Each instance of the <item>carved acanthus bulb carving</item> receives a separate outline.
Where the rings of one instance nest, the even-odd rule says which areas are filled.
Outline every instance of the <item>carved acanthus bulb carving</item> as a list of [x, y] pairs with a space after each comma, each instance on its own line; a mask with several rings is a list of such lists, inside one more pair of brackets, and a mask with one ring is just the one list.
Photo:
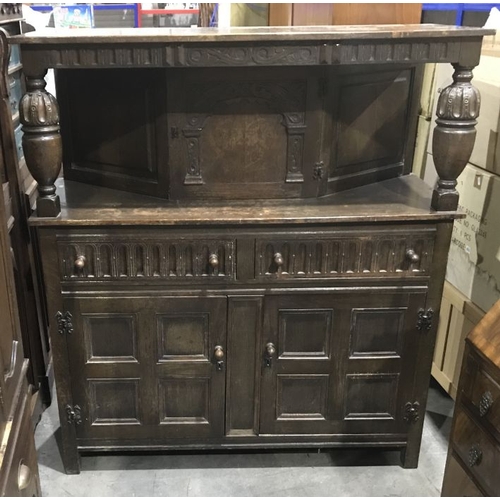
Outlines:
[[475, 120], [479, 116], [480, 108], [480, 96], [479, 92], [470, 82], [473, 75], [471, 70], [460, 70], [456, 69], [453, 77], [454, 83], [444, 89], [440, 94], [436, 113], [439, 120]]
[[54, 96], [45, 90], [45, 80], [42, 78], [34, 78], [27, 81], [27, 91], [21, 101], [19, 109], [21, 122], [25, 128], [34, 127], [55, 127], [51, 130], [59, 130], [59, 111], [58, 104]]

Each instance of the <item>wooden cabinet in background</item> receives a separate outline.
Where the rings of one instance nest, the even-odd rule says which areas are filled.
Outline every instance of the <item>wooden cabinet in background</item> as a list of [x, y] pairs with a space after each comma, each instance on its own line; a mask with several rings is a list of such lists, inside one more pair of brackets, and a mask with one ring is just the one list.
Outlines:
[[358, 25], [381, 24], [417, 24], [421, 22], [422, 3], [416, 3], [297, 3], [269, 3], [269, 26], [294, 26], [317, 25]]
[[467, 337], [457, 397], [448, 456], [442, 490], [442, 496], [500, 496], [500, 478], [498, 472], [498, 466], [500, 459], [500, 300], [490, 310]]

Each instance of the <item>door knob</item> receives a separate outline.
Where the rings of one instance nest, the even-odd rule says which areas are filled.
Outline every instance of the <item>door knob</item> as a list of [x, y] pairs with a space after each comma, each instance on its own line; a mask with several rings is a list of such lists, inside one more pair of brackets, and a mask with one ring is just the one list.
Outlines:
[[276, 353], [276, 349], [275, 345], [271, 342], [270, 342], [266, 344], [266, 357], [265, 359], [267, 368], [268, 367], [270, 367], [272, 363], [272, 359], [275, 355]]
[[420, 260], [420, 256], [412, 249], [408, 249], [406, 252], [406, 256], [409, 261], [414, 264], [418, 263]]
[[222, 371], [224, 366], [224, 358], [225, 354], [222, 346], [218, 345], [217, 345], [214, 350], [214, 357], [216, 361], [216, 364], [217, 370]]

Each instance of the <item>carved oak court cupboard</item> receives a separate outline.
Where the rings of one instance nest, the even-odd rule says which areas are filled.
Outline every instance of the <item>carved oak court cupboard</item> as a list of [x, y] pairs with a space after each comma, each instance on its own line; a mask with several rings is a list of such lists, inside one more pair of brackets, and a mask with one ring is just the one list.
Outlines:
[[[457, 206], [456, 179], [472, 152], [480, 96], [471, 83], [473, 67], [478, 63], [482, 38], [489, 30], [428, 25], [321, 27], [91, 31], [33, 33], [11, 38], [21, 46], [27, 89], [20, 106], [26, 162], [38, 184], [37, 214], [30, 219], [38, 233], [47, 297], [62, 431], [64, 463], [67, 473], [79, 473], [79, 453], [91, 451], [288, 447], [374, 446], [400, 448], [404, 467], [417, 466], [436, 325], [453, 222]], [[454, 83], [441, 93], [433, 154], [440, 178], [434, 192], [410, 174], [422, 65], [427, 62], [447, 62], [455, 65]], [[45, 89], [44, 76], [48, 68], [56, 68], [58, 103]], [[57, 176], [63, 163], [64, 181]]]

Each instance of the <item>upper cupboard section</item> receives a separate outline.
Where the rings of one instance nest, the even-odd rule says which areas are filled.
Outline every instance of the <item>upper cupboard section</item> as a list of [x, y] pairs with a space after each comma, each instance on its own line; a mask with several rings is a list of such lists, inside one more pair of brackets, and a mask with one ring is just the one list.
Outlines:
[[407, 173], [411, 170], [411, 150], [415, 135], [420, 71], [413, 67], [393, 67], [389, 70], [375, 67], [352, 66], [329, 68], [319, 67], [212, 69], [153, 69], [59, 70], [57, 77], [64, 155], [64, 175], [68, 179], [172, 199], [270, 199], [315, 197]]

